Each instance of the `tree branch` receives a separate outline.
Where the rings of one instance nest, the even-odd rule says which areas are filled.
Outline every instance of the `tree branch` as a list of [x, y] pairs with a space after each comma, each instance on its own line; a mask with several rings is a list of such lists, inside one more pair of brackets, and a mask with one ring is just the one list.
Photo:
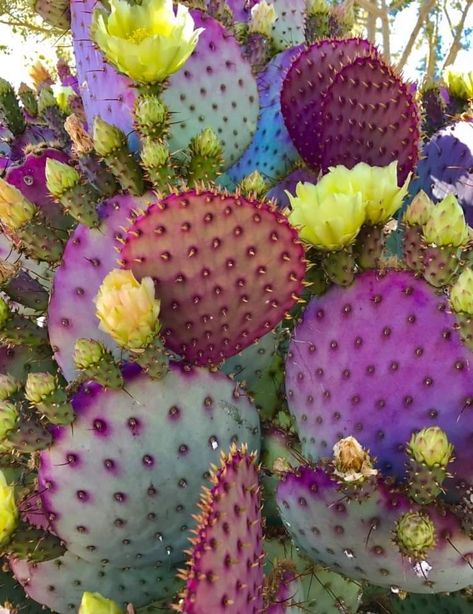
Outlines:
[[454, 37], [450, 48], [443, 65], [443, 69], [448, 66], [454, 63], [456, 57], [462, 46], [461, 43], [461, 39], [467, 16], [473, 2], [473, 0], [467, 0], [463, 10], [461, 18], [456, 27]]
[[435, 4], [435, 0], [423, 0], [419, 12], [417, 21], [412, 31], [406, 46], [397, 67], [400, 71], [404, 67], [411, 53], [419, 33], [429, 13], [432, 9]]
[[386, 4], [386, 0], [381, 0], [382, 13], [381, 20], [381, 25], [383, 41], [383, 53], [387, 62], [390, 63], [391, 59], [390, 36], [389, 11]]

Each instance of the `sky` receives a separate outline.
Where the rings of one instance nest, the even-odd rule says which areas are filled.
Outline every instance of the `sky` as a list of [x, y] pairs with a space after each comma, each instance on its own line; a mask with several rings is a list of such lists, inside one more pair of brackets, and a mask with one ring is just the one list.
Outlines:
[[[34, 57], [43, 56], [53, 61], [55, 57], [54, 46], [51, 41], [30, 41], [26, 43], [20, 36], [13, 33], [7, 27], [0, 24], [0, 43], [7, 43], [13, 50], [12, 54], [6, 55], [0, 51], [0, 75], [17, 86], [23, 81], [29, 83], [28, 68], [31, 64]], [[402, 11], [396, 19], [392, 28], [392, 51], [396, 52], [405, 46], [411, 30], [416, 20], [417, 7], [415, 3]], [[404, 76], [410, 80], [416, 80], [422, 75], [418, 70], [420, 62], [425, 55], [425, 49], [420, 48], [412, 53], [404, 70]], [[460, 52], [456, 65], [462, 70], [473, 70], [473, 47], [471, 50]], [[444, 18], [441, 31], [447, 49], [451, 38], [446, 20]], [[465, 27], [473, 29], [473, 9], [472, 7]], [[68, 41], [61, 39], [54, 42], [59, 46], [65, 46]], [[454, 23], [458, 17], [459, 13], [452, 12], [451, 18]]]

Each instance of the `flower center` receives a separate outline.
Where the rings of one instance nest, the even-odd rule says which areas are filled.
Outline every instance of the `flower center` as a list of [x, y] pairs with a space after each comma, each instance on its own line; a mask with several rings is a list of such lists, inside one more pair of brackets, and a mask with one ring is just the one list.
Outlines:
[[139, 28], [128, 34], [127, 39], [136, 44], [140, 43], [147, 38], [151, 37], [153, 35], [150, 29], [146, 28]]

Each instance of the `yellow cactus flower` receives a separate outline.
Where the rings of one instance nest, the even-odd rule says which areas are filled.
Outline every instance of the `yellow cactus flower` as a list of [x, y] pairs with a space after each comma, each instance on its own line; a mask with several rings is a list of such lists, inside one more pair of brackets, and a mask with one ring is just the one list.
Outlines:
[[96, 314], [99, 320], [101, 329], [109, 334], [120, 346], [132, 350], [140, 350], [148, 346], [159, 330], [158, 318], [160, 309], [160, 301], [155, 298], [154, 281], [149, 277], [144, 277], [140, 283], [135, 278], [131, 270], [113, 270], [105, 278], [95, 299], [96, 309]]
[[332, 167], [329, 173], [323, 177], [319, 183], [324, 190], [349, 194], [360, 192], [366, 212], [366, 221], [372, 225], [384, 224], [400, 207], [407, 192], [410, 176], [406, 180], [402, 187], [397, 186], [397, 160], [387, 166], [381, 167], [371, 166], [363, 162], [356, 165], [350, 170], [343, 166]]
[[8, 484], [2, 471], [0, 469], [0, 546], [8, 543], [10, 537], [17, 525], [19, 516], [18, 509], [15, 500], [14, 488]]
[[8, 183], [4, 179], [0, 179], [0, 222], [7, 228], [13, 231], [20, 228], [30, 221], [36, 212], [36, 208], [34, 204], [27, 200], [18, 189]]
[[64, 86], [57, 84], [52, 86], [53, 93], [57, 104], [61, 111], [65, 114], [72, 112], [69, 106], [69, 98], [75, 95], [74, 89], [70, 86]]
[[450, 92], [455, 96], [459, 98], [468, 100], [473, 99], [473, 71], [463, 72], [455, 70], [453, 66], [449, 66], [444, 69], [443, 78]]
[[357, 235], [365, 219], [365, 211], [360, 193], [350, 194], [324, 192], [319, 186], [307, 183], [298, 183], [296, 187], [296, 197], [287, 192], [293, 210], [289, 213], [289, 219], [293, 226], [300, 228], [300, 237], [305, 241], [322, 250], [331, 251], [338, 250], [350, 244]]
[[195, 48], [203, 28], [194, 30], [194, 21], [187, 8], [179, 3], [175, 14], [172, 0], [144, 0], [139, 4], [131, 4], [125, 0], [109, 0], [110, 13], [100, 9], [94, 12], [91, 28], [91, 36], [106, 58], [121, 72], [140, 84], [152, 84], [162, 82], [170, 75], [181, 69]]
[[44, 64], [38, 61], [32, 65], [29, 70], [29, 74], [37, 90], [44, 84], [52, 84], [53, 80], [51, 74]]
[[266, 3], [266, 0], [262, 0], [252, 7], [251, 12], [251, 17], [249, 23], [249, 33], [258, 33], [270, 38], [271, 36], [273, 25], [277, 18], [277, 14], [273, 4]]
[[473, 268], [465, 268], [452, 287], [450, 293], [450, 303], [454, 311], [458, 313], [464, 313], [473, 316]]
[[434, 244], [438, 246], [450, 246], [459, 247], [463, 245], [468, 241], [469, 235], [468, 225], [466, 223], [463, 210], [456, 198], [453, 194], [448, 194], [443, 200], [432, 209], [429, 218], [423, 227], [423, 235], [426, 242], [430, 244]]
[[80, 605], [79, 614], [123, 614], [123, 611], [117, 603], [104, 597], [98, 593], [84, 592]]

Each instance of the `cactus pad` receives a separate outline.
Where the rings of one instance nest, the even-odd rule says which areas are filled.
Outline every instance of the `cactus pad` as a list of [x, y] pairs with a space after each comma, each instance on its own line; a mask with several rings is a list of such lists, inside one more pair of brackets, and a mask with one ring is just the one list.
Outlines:
[[[305, 454], [314, 460], [331, 455], [332, 447], [340, 438], [352, 435], [377, 458], [384, 473], [402, 477], [404, 469], [404, 448], [413, 432], [428, 426], [438, 425], [444, 430], [455, 447], [455, 459], [450, 468], [456, 480], [467, 479], [473, 469], [473, 460], [470, 453], [473, 430], [469, 425], [469, 409], [473, 402], [473, 381], [471, 377], [471, 352], [463, 346], [455, 327], [455, 318], [448, 312], [445, 298], [436, 295], [426, 282], [416, 279], [411, 273], [390, 271], [383, 274], [369, 272], [362, 275], [347, 289], [333, 288], [321, 299], [313, 299], [305, 311], [302, 323], [296, 327], [287, 360], [286, 385], [289, 407], [295, 416]], [[446, 480], [446, 490], [452, 489], [452, 481]]]
[[92, 563], [75, 556], [68, 551], [61, 558], [36, 564], [18, 560], [11, 560], [10, 564], [17, 580], [32, 599], [61, 614], [69, 614], [78, 610], [84, 591], [97, 592], [124, 605], [131, 601], [137, 605], [144, 605], [156, 599], [167, 597], [170, 602], [176, 588], [174, 578], [168, 569], [156, 567], [130, 568], [114, 567], [104, 563]]
[[377, 488], [371, 495], [359, 501], [351, 501], [340, 493], [338, 483], [322, 470], [305, 467], [294, 473], [287, 474], [278, 487], [277, 497], [282, 518], [296, 543], [311, 557], [352, 578], [369, 581], [377, 585], [392, 587], [397, 587], [402, 590], [423, 593], [459, 590], [470, 584], [472, 571], [470, 559], [473, 542], [462, 532], [457, 519], [448, 511], [429, 506], [428, 513], [436, 528], [437, 544], [427, 553], [426, 561], [416, 562], [402, 556], [392, 540], [395, 523], [402, 514], [413, 509], [413, 504], [403, 495], [396, 492], [380, 479]]
[[34, 10], [49, 24], [57, 28], [68, 30], [70, 26], [70, 4], [68, 0], [34, 0]]
[[360, 39], [322, 40], [312, 45], [294, 62], [287, 75], [282, 90], [282, 110], [286, 125], [296, 147], [302, 157], [311, 167], [325, 171], [331, 166], [342, 164], [350, 168], [360, 161], [378, 165], [386, 165], [395, 160], [399, 160], [398, 171], [399, 181], [403, 182], [415, 166], [418, 158], [419, 130], [419, 114], [409, 87], [380, 59], [371, 44]]
[[283, 208], [290, 204], [286, 191], [290, 192], [291, 194], [295, 194], [297, 183], [301, 182], [316, 183], [317, 181], [317, 174], [305, 168], [297, 169], [288, 174], [287, 176], [274, 186], [271, 189], [267, 194], [267, 198], [275, 200], [279, 207]]
[[86, 386], [72, 400], [77, 417], [73, 428], [55, 428], [54, 445], [42, 454], [39, 478], [44, 506], [50, 515], [53, 531], [66, 542], [69, 550], [87, 560], [142, 566], [159, 562], [164, 566], [183, 560], [187, 533], [193, 522], [192, 517], [208, 467], [218, 456], [221, 449], [230, 446], [232, 441], [246, 442], [254, 449], [258, 447], [259, 427], [256, 410], [225, 376], [201, 370], [174, 366], [162, 380], [153, 380], [137, 372], [136, 365], [125, 373], [125, 390], [104, 390], [97, 383]]
[[256, 462], [256, 454], [249, 454], [245, 445], [240, 449], [233, 445], [228, 455], [222, 454], [221, 467], [212, 474], [212, 488], [204, 491], [200, 506], [202, 511], [199, 517], [188, 569], [185, 573], [186, 579], [186, 588], [181, 596], [180, 611], [189, 614], [200, 614], [204, 612], [223, 613], [227, 611], [244, 612], [255, 614], [261, 611], [263, 591], [263, 560], [261, 499]]
[[418, 164], [416, 172], [417, 176], [411, 187], [411, 193], [415, 194], [418, 190], [422, 189], [432, 198], [440, 200], [448, 193], [453, 193], [465, 210], [465, 216], [470, 225], [473, 224], [473, 123], [462, 121], [439, 131], [424, 146], [421, 159]]
[[131, 268], [138, 280], [148, 275], [155, 279], [156, 294], [161, 300], [160, 318], [163, 337], [168, 348], [196, 364], [216, 364], [237, 353], [274, 328], [293, 305], [301, 289], [304, 272], [304, 253], [295, 230], [290, 227], [285, 217], [268, 204], [249, 200], [243, 197], [209, 192], [190, 191], [172, 195], [152, 206], [131, 225], [121, 252], [123, 267]]
[[273, 0], [271, 3], [275, 9], [277, 17], [272, 29], [272, 36], [274, 47], [280, 51], [292, 46], [299, 45], [305, 42], [305, 18], [306, 0], [293, 0], [289, 3], [285, 0]]
[[73, 360], [75, 342], [80, 338], [92, 338], [103, 342], [108, 348], [113, 350], [118, 354], [119, 350], [111, 337], [98, 329], [99, 322], [96, 317], [94, 299], [105, 276], [116, 266], [117, 254], [113, 246], [119, 245], [116, 241], [123, 233], [123, 229], [135, 210], [139, 210], [145, 207], [151, 197], [136, 198], [129, 195], [119, 195], [104, 202], [100, 207], [102, 223], [100, 228], [94, 230], [80, 224], [71, 236], [65, 249], [61, 263], [55, 274], [48, 314], [49, 337], [55, 353], [55, 357], [66, 379], [71, 380], [77, 375]]
[[257, 77], [260, 100], [260, 112], [257, 130], [250, 145], [235, 165], [228, 170], [228, 174], [236, 184], [256, 169], [266, 178], [272, 181], [280, 178], [286, 174], [297, 159], [298, 154], [292, 143], [284, 123], [281, 113], [280, 95], [282, 83], [293, 60], [303, 47], [296, 47], [287, 50], [275, 56]]

